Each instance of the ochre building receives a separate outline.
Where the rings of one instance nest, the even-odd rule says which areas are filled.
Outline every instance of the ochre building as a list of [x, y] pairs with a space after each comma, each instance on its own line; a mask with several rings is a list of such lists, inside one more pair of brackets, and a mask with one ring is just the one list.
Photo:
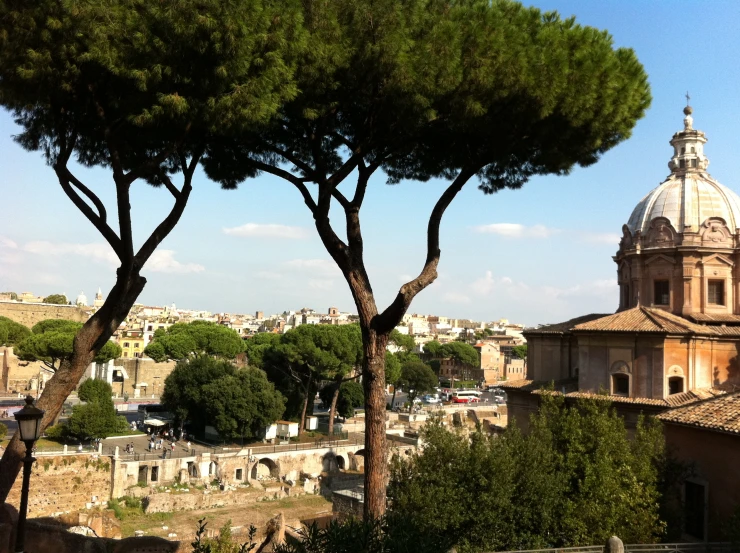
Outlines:
[[724, 540], [726, 522], [740, 503], [740, 483], [736, 468], [740, 461], [740, 196], [710, 176], [704, 148], [707, 141], [705, 133], [694, 129], [690, 106], [685, 109], [684, 128], [669, 140], [673, 150], [667, 179], [640, 200], [622, 230], [622, 238], [615, 259], [619, 286], [618, 309], [614, 314], [589, 314], [561, 323], [524, 330], [528, 344], [527, 379], [504, 384], [507, 390], [509, 415], [526, 428], [529, 414], [537, 410], [542, 387], [549, 384], [572, 405], [584, 398], [608, 395], [631, 429], [640, 414], [654, 414], [663, 420], [667, 445], [683, 460], [693, 462], [694, 472], [683, 484], [684, 538], [695, 540]]
[[587, 315], [567, 322], [524, 331], [528, 344], [527, 381], [567, 381], [572, 389], [582, 393], [604, 391], [618, 398], [655, 400], [658, 405], [673, 406], [740, 384], [740, 196], [711, 177], [707, 171], [709, 161], [704, 153], [705, 133], [693, 129], [691, 107], [686, 107], [683, 131], [675, 133], [670, 142], [673, 150], [668, 178], [640, 200], [622, 230], [623, 237], [614, 259], [617, 265], [619, 289], [619, 309], [613, 315]]

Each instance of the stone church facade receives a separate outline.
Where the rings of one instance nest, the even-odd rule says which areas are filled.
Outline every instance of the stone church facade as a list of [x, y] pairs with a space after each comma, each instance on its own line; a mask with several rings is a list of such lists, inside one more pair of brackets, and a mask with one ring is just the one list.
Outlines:
[[590, 314], [562, 323], [525, 330], [528, 343], [527, 379], [506, 385], [510, 390], [532, 391], [549, 381], [568, 395], [580, 396], [607, 392], [618, 405], [632, 405], [659, 411], [718, 395], [740, 386], [740, 196], [711, 177], [707, 171], [709, 162], [704, 153], [706, 134], [693, 128], [692, 109], [685, 108], [684, 129], [674, 134], [670, 141], [673, 151], [669, 164], [670, 175], [638, 203], [622, 230], [622, 239], [615, 257], [619, 288], [619, 307], [615, 314]]
[[568, 404], [577, 404], [581, 399], [608, 396], [628, 427], [633, 429], [640, 414], [655, 415], [662, 421], [667, 445], [681, 460], [691, 463], [693, 474], [682, 483], [684, 538], [692, 540], [726, 541], [725, 526], [740, 502], [740, 480], [735, 469], [740, 461], [740, 196], [708, 175], [704, 132], [694, 130], [690, 107], [685, 108], [684, 129], [672, 136], [673, 155], [669, 163], [670, 176], [638, 203], [623, 230], [619, 249], [614, 257], [617, 267], [620, 306], [614, 314], [589, 314], [561, 323], [524, 330], [528, 342], [527, 379], [502, 385], [508, 391], [508, 413], [521, 427], [527, 427], [529, 415], [537, 410], [544, 385], [554, 385], [554, 394], [562, 394]]

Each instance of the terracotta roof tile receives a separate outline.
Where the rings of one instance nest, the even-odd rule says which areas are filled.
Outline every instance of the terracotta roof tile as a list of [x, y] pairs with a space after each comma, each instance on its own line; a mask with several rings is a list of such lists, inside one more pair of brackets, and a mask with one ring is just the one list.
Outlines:
[[670, 410], [660, 414], [658, 418], [665, 422], [708, 429], [740, 435], [740, 391], [714, 398]]
[[[693, 404], [707, 399], [725, 395], [727, 391], [717, 388], [700, 389], [669, 396], [665, 399], [655, 398], [627, 397], [602, 394], [588, 391], [581, 391], [577, 390], [578, 383], [574, 378], [555, 382], [553, 392], [560, 395], [564, 389], [566, 398], [603, 399], [616, 403], [625, 404], [645, 405], [668, 408], [673, 408]], [[517, 380], [498, 384], [502, 389], [526, 391], [535, 394], [545, 393], [551, 384], [550, 382], [527, 380]]]
[[596, 331], [600, 332], [619, 331], [656, 333], [681, 334], [695, 333], [715, 335], [711, 327], [698, 325], [684, 318], [659, 309], [648, 308], [641, 306], [576, 325], [572, 330], [577, 331]]
[[529, 328], [524, 330], [524, 333], [561, 333], [570, 331], [578, 324], [583, 323], [608, 316], [607, 314], [590, 314], [588, 315], [580, 316], [564, 322], [545, 325], [540, 326], [536, 328]]
[[696, 322], [715, 323], [731, 323], [740, 324], [740, 315], [730, 314], [707, 314], [697, 313], [686, 316], [688, 318]]

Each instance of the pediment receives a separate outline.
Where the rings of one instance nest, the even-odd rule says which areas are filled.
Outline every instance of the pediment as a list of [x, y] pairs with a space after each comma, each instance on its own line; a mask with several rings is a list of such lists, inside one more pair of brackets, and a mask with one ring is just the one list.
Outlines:
[[720, 264], [724, 264], [731, 267], [734, 267], [734, 262], [725, 256], [721, 254], [714, 254], [702, 259], [701, 263], [705, 265], [708, 264], [715, 263]]
[[677, 262], [674, 258], [667, 256], [663, 254], [659, 254], [649, 257], [645, 262], [646, 265], [659, 261], [662, 261], [670, 264], [674, 264]]

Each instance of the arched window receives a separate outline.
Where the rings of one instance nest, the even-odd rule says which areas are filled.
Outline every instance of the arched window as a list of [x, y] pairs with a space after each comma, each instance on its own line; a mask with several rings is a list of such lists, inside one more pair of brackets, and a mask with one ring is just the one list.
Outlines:
[[677, 376], [672, 376], [674, 377], [669, 377], [668, 382], [668, 391], [669, 395], [677, 394], [684, 392], [684, 381], [683, 377]]
[[629, 396], [629, 375], [622, 373], [616, 373], [612, 375], [612, 395], [625, 396]]

